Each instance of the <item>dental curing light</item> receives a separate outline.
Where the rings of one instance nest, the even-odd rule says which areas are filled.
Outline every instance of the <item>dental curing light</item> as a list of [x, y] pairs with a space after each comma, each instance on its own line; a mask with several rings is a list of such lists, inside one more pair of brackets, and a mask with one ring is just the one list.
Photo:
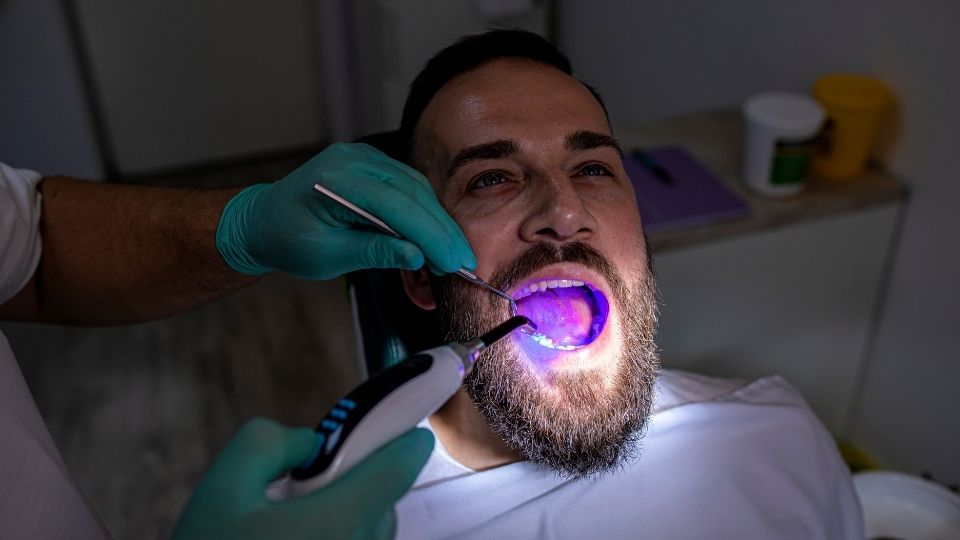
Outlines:
[[525, 316], [515, 316], [477, 339], [463, 343], [453, 343], [421, 352], [373, 376], [342, 398], [327, 414], [315, 430], [318, 443], [314, 456], [282, 478], [270, 484], [267, 489], [267, 497], [272, 500], [281, 500], [305, 494], [321, 488], [339, 477], [384, 445], [415, 426], [422, 420], [432, 414], [460, 388], [463, 379], [472, 369], [478, 355], [486, 348], [520, 327], [533, 324]]

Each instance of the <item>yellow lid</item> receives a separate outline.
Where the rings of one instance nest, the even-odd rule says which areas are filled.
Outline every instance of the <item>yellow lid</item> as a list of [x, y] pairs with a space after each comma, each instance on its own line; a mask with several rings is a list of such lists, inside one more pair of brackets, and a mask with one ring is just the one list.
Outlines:
[[819, 78], [813, 85], [813, 94], [820, 101], [829, 106], [863, 109], [880, 109], [885, 108], [890, 99], [890, 92], [884, 83], [876, 79], [862, 75], [846, 74], [831, 74]]

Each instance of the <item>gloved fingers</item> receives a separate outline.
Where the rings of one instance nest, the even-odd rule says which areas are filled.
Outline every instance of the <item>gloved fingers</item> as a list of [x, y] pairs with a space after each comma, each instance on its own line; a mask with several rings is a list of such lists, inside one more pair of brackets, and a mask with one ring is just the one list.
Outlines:
[[348, 501], [356, 499], [368, 512], [368, 516], [379, 516], [383, 512], [393, 508], [394, 503], [402, 497], [410, 488], [432, 452], [434, 441], [433, 434], [427, 429], [415, 428], [381, 448], [324, 489], [296, 500], [297, 504], [311, 505], [311, 499], [332, 496], [339, 500]]
[[376, 163], [359, 163], [354, 171], [360, 175], [373, 178], [395, 189], [402, 191], [428, 209], [435, 218], [441, 221], [448, 220], [452, 223], [452, 218], [441, 206], [427, 179], [418, 173], [416, 177], [412, 177], [404, 170], [397, 166], [398, 162], [380, 162]]
[[[304, 167], [309, 170], [317, 170], [317, 175], [305, 173], [308, 178], [314, 178], [318, 182], [332, 189], [352, 202], [358, 204], [353, 195], [357, 195], [358, 189], [355, 180], [362, 178], [374, 179], [406, 195], [419, 203], [422, 208], [428, 212], [446, 229], [448, 237], [452, 239], [460, 264], [456, 267], [465, 266], [472, 269], [476, 267], [476, 259], [465, 237], [457, 224], [441, 206], [434, 193], [427, 178], [412, 167], [391, 158], [382, 152], [366, 144], [348, 143], [335, 143], [319, 154]], [[390, 196], [393, 190], [374, 185], [372, 193]], [[324, 166], [326, 161], [338, 161], [343, 164], [339, 167]], [[323, 159], [324, 164], [319, 163], [319, 157]]]
[[[398, 189], [391, 189], [380, 180], [338, 172], [325, 175], [324, 184], [354, 204], [376, 216], [404, 237], [420, 247], [426, 257], [445, 272], [452, 272], [471, 262], [472, 252], [465, 252], [464, 247], [469, 251], [469, 246], [459, 230], [448, 216], [449, 224], [437, 219], [413, 197]], [[315, 207], [311, 209], [316, 215], [321, 211], [337, 217], [342, 223], [370, 225], [367, 220], [318, 193], [315, 199]]]
[[463, 232], [453, 219], [441, 205], [427, 179], [415, 170], [401, 163], [384, 156], [388, 161], [379, 162], [375, 165], [368, 165], [363, 169], [367, 173], [379, 179], [386, 184], [402, 191], [413, 198], [438, 221], [446, 228], [449, 236], [453, 239], [464, 262], [461, 266], [466, 266], [472, 270], [476, 265], [475, 257]]
[[347, 254], [342, 257], [353, 267], [348, 269], [344, 273], [356, 270], [376, 268], [392, 268], [408, 270], [416, 270], [422, 267], [425, 262], [424, 254], [418, 246], [406, 240], [395, 238], [384, 233], [373, 231], [344, 230], [337, 233], [336, 243], [330, 242], [327, 247], [331, 252]]
[[431, 188], [402, 177], [388, 177], [383, 180], [384, 184], [402, 191], [412, 198], [439, 223], [443, 226], [447, 234], [458, 254], [461, 261], [460, 266], [466, 266], [471, 269], [475, 268], [476, 260], [470, 245], [460, 227], [442, 206]]
[[418, 197], [428, 195], [435, 199], [436, 197], [428, 178], [418, 171], [400, 162], [382, 154], [366, 162], [358, 162], [356, 171], [383, 181], [392, 179], [401, 180], [414, 191]]
[[[445, 220], [453, 220], [440, 208], [439, 216], [420, 202], [421, 195], [418, 191], [426, 188], [418, 188], [416, 182], [406, 178], [396, 178], [391, 175], [375, 170], [378, 166], [362, 163], [356, 163], [351, 165], [350, 170], [327, 171], [319, 183], [331, 189], [341, 196], [364, 209], [373, 212], [360, 202], [372, 199], [388, 201], [395, 200], [401, 204], [418, 203], [435, 219], [443, 225], [448, 226]], [[433, 204], [439, 208], [439, 204], [433, 196]]]
[[392, 166], [401, 170], [405, 174], [418, 180], [423, 184], [428, 187], [430, 186], [429, 181], [423, 173], [403, 162], [393, 158], [376, 148], [367, 144], [361, 143], [355, 143], [350, 146], [358, 147], [358, 151], [362, 153], [364, 161], [380, 163]]
[[392, 506], [388, 511], [384, 512], [382, 516], [375, 522], [362, 538], [370, 538], [382, 540], [391, 540], [395, 537], [396, 529], [396, 513]]
[[373, 507], [389, 508], [411, 488], [420, 471], [426, 463], [434, 446], [434, 436], [428, 429], [416, 428], [399, 437], [370, 456], [362, 463], [342, 477], [343, 482], [358, 486], [376, 486], [375, 492], [369, 494]]
[[[364, 143], [341, 143], [333, 143], [315, 157], [321, 157], [324, 162], [336, 161], [341, 165], [337, 168], [357, 172], [368, 173], [370, 169], [369, 165], [392, 165], [400, 163], [378, 149]], [[427, 179], [420, 173], [408, 167], [409, 171], [404, 171], [404, 174], [412, 176], [429, 185]], [[322, 170], [333, 170], [328, 166], [326, 167], [318, 167]], [[381, 174], [374, 174], [376, 178]], [[415, 174], [410, 175], [410, 170]]]
[[[289, 428], [271, 420], [260, 418], [255, 418], [245, 424], [223, 450], [211, 470], [211, 474], [224, 478], [241, 494], [257, 495], [265, 497], [265, 487], [282, 473], [299, 465], [311, 457], [318, 443], [314, 431], [308, 428]], [[217, 470], [222, 466], [230, 470]]]

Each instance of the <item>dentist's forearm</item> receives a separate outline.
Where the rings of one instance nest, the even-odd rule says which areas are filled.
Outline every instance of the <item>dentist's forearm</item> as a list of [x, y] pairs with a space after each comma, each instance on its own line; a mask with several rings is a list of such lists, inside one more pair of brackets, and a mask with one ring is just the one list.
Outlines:
[[59, 177], [48, 177], [41, 182], [42, 202], [41, 229], [43, 248], [40, 264], [30, 284], [0, 311], [5, 318], [72, 324], [121, 324], [155, 319], [177, 313], [218, 298], [255, 281], [255, 277], [239, 274], [225, 264], [216, 248], [215, 235], [222, 208], [239, 189], [211, 190], [174, 189], [88, 182]]

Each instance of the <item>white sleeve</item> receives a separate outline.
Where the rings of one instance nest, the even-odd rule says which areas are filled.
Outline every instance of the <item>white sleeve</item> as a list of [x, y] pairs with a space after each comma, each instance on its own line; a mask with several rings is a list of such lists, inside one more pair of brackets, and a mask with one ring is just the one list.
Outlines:
[[41, 210], [41, 196], [36, 187], [43, 176], [31, 170], [14, 169], [0, 162], [0, 304], [4, 303], [21, 290], [33, 275], [39, 263], [41, 254], [40, 216]]

